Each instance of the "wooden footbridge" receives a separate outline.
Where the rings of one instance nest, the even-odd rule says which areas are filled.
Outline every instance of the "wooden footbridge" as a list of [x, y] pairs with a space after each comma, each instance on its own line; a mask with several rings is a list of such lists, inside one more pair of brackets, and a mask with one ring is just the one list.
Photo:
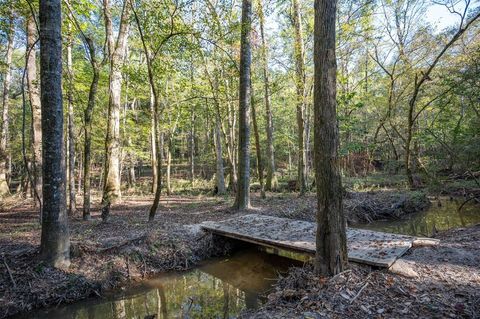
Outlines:
[[[219, 235], [275, 249], [282, 249], [311, 255], [315, 254], [316, 223], [256, 214], [250, 214], [217, 222], [208, 221], [201, 224], [203, 230]], [[348, 257], [350, 261], [382, 267], [390, 267], [395, 261], [409, 250], [413, 245], [427, 241], [435, 242], [435, 240], [395, 234], [350, 228], [347, 228], [347, 237]]]

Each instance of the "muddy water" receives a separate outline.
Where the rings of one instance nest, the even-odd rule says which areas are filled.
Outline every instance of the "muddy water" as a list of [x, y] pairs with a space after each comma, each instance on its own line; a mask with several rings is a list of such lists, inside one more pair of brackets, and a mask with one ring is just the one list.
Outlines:
[[237, 252], [232, 257], [213, 260], [191, 271], [179, 273], [171, 273], [146, 281], [139, 286], [129, 288], [121, 293], [108, 296], [104, 299], [98, 300], [89, 300], [61, 307], [36, 311], [19, 318], [80, 319], [90, 319], [163, 318], [233, 318], [243, 310], [258, 307], [264, 299], [264, 294], [269, 291], [278, 278], [279, 274], [284, 272], [296, 262], [290, 260], [253, 249]]
[[466, 227], [480, 223], [480, 206], [470, 202], [464, 205], [460, 212], [458, 209], [465, 199], [457, 198], [452, 199], [446, 198], [432, 200], [432, 205], [425, 211], [408, 215], [403, 218], [396, 220], [381, 220], [366, 224], [351, 225], [354, 227], [401, 234], [420, 236], [431, 236], [437, 232], [459, 227]]

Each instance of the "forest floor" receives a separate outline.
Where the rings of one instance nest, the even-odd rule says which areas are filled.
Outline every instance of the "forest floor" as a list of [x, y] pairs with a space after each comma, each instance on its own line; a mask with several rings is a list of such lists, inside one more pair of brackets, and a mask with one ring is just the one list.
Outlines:
[[[315, 213], [315, 197], [311, 194], [299, 199], [295, 193], [269, 193], [267, 199], [262, 199], [256, 194], [252, 194], [252, 209], [247, 212], [237, 212], [230, 209], [234, 200], [230, 197], [216, 197], [203, 195], [193, 196], [186, 195], [163, 197], [160, 209], [154, 222], [147, 222], [148, 211], [152, 201], [152, 196], [125, 196], [121, 204], [113, 206], [110, 220], [106, 223], [101, 222], [99, 208], [95, 206], [91, 222], [83, 222], [79, 212], [70, 218], [71, 248], [71, 266], [66, 270], [53, 269], [43, 264], [39, 259], [40, 226], [38, 222], [38, 214], [30, 201], [14, 197], [2, 202], [0, 210], [0, 318], [37, 308], [72, 302], [92, 296], [101, 295], [104, 291], [169, 270], [181, 270], [193, 267], [200, 261], [212, 256], [225, 254], [228, 247], [214, 244], [211, 237], [199, 232], [198, 224], [207, 220], [220, 220], [252, 212], [313, 221]], [[424, 209], [430, 204], [424, 193], [381, 190], [365, 192], [347, 192], [344, 203], [348, 222], [360, 222], [395, 217]], [[454, 256], [445, 257], [445, 252], [440, 251], [441, 258], [453, 258], [452, 266], [460, 287], [468, 287], [467, 276], [477, 276], [477, 282], [473, 284], [478, 288], [478, 231], [468, 238], [477, 238], [476, 248], [467, 241], [448, 246]], [[296, 293], [285, 306], [281, 294], [272, 296], [264, 311], [277, 311], [289, 313], [297, 297]], [[350, 276], [368, 281], [381, 276], [389, 278], [384, 272], [374, 272], [369, 276], [367, 270], [354, 268], [345, 280], [354, 283]], [[462, 261], [454, 261], [456, 248], [470, 250], [472, 256]], [[289, 277], [280, 282], [288, 286], [293, 277], [301, 273], [308, 274], [307, 270], [294, 270]], [[464, 290], [459, 290], [462, 294], [457, 298], [469, 298], [475, 294], [464, 294]], [[302, 278], [306, 292], [312, 284]], [[424, 267], [429, 267], [427, 261], [433, 256], [425, 256]], [[462, 266], [472, 262], [477, 268], [472, 272], [472, 266]], [[463, 303], [462, 309], [470, 312], [467, 303]], [[412, 293], [403, 286], [404, 294]], [[354, 293], [356, 286], [351, 286], [349, 291]], [[433, 263], [430, 267], [437, 267], [439, 263]]]

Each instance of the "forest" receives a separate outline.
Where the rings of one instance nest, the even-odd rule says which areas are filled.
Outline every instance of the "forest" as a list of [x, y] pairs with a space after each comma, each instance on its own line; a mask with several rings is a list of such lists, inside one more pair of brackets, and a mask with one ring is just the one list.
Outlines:
[[478, 318], [480, 314], [480, 1], [474, 0], [4, 0], [0, 3], [0, 318], [145, 318]]

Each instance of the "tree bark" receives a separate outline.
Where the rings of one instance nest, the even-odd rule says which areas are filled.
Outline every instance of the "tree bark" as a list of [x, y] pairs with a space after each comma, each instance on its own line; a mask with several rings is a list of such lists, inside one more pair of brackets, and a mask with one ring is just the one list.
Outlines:
[[346, 223], [343, 211], [342, 194], [343, 194], [338, 157], [339, 137], [336, 113], [336, 66], [335, 45], [336, 0], [315, 0], [314, 52], [314, 122], [314, 141], [315, 171], [317, 195], [317, 222], [315, 270], [317, 274], [327, 276], [339, 273], [347, 267]]
[[234, 206], [237, 209], [246, 209], [250, 207], [250, 148], [249, 144], [250, 138], [250, 121], [249, 117], [251, 100], [250, 99], [251, 94], [250, 90], [251, 54], [251, 24], [252, 5], [251, 0], [242, 0], [241, 38], [240, 67], [239, 100], [239, 111], [238, 150], [238, 173], [236, 199]]
[[120, 154], [121, 156], [120, 143], [120, 116], [121, 110], [122, 68], [128, 35], [130, 8], [126, 0], [124, 1], [120, 23], [119, 32], [115, 43], [112, 27], [112, 21], [109, 0], [104, 0], [104, 10], [107, 38], [108, 49], [110, 60], [109, 94], [108, 117], [107, 132], [105, 144], [105, 170], [103, 187], [102, 206], [102, 219], [107, 221], [109, 214], [109, 206], [119, 200], [121, 196], [121, 189]]
[[0, 134], [0, 198], [10, 193], [9, 187], [7, 179], [8, 171], [9, 153], [8, 148], [9, 126], [10, 86], [11, 84], [11, 68], [13, 51], [14, 33], [14, 23], [13, 8], [10, 14], [9, 21], [7, 48], [5, 60], [5, 64], [6, 68], [3, 81], [2, 110], [2, 120]]
[[40, 0], [40, 33], [41, 97], [41, 101], [43, 148], [43, 211], [41, 241], [41, 254], [44, 261], [49, 265], [56, 267], [68, 267], [70, 260], [70, 248], [68, 224], [68, 220], [66, 208], [65, 165], [63, 133], [62, 72], [61, 2], [61, 0]]
[[267, 159], [267, 172], [266, 177], [265, 190], [269, 191], [276, 190], [278, 183], [275, 173], [274, 143], [273, 140], [273, 117], [270, 102], [270, 85], [268, 73], [268, 49], [265, 38], [264, 29], [264, 15], [262, 1], [264, 0], [258, 0], [258, 4], [257, 13], [259, 18], [261, 41], [262, 45], [261, 52], [262, 72], [264, 85], [264, 98], [266, 114], [266, 129], [267, 143], [266, 147]]
[[298, 131], [298, 163], [297, 167], [298, 171], [298, 187], [301, 196], [306, 192], [306, 186], [305, 165], [306, 157], [304, 144], [305, 139], [304, 116], [304, 107], [305, 103], [304, 99], [305, 93], [305, 78], [304, 55], [302, 25], [298, 0], [292, 0], [293, 8], [293, 20], [295, 33], [294, 52], [295, 66], [296, 72], [295, 76], [296, 88], [296, 112]]
[[27, 19], [27, 53], [29, 52], [27, 59], [27, 80], [29, 96], [32, 114], [32, 134], [33, 156], [33, 185], [34, 191], [37, 195], [35, 198], [35, 202], [38, 207], [42, 208], [42, 137], [41, 114], [41, 103], [39, 91], [38, 79], [36, 61], [36, 51], [33, 47], [36, 41], [36, 26], [33, 16], [29, 16]]
[[70, 22], [69, 27], [69, 34], [67, 42], [67, 75], [68, 83], [67, 87], [68, 113], [68, 137], [67, 141], [68, 145], [67, 152], [68, 150], [68, 182], [69, 198], [68, 213], [73, 214], [76, 209], [75, 192], [75, 131], [74, 124], [73, 101], [73, 86], [74, 80], [72, 54], [72, 46], [73, 44], [72, 27]]

